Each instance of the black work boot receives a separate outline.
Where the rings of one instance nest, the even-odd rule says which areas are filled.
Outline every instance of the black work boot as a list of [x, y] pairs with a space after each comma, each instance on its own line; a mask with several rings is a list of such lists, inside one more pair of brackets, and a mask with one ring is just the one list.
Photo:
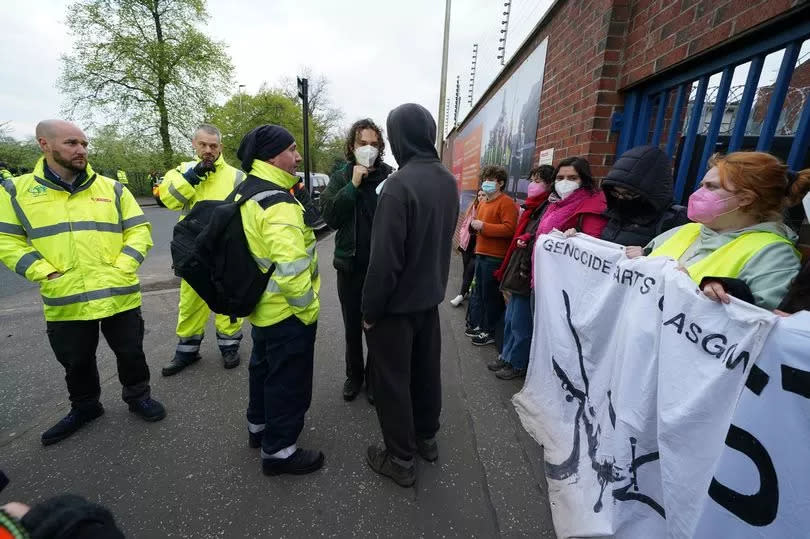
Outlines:
[[355, 399], [359, 393], [362, 387], [362, 378], [359, 382], [350, 378], [347, 378], [344, 384], [343, 391], [343, 397], [345, 401], [351, 401]]
[[198, 353], [191, 357], [175, 354], [174, 358], [162, 369], [162, 376], [171, 376], [178, 373], [190, 365], [202, 359]]
[[74, 408], [63, 418], [55, 425], [43, 433], [41, 437], [42, 444], [46, 446], [56, 443], [67, 438], [77, 431], [86, 424], [99, 417], [105, 412], [100, 402], [93, 406], [89, 406], [82, 409]]
[[376, 472], [387, 477], [391, 478], [394, 482], [403, 487], [410, 487], [414, 485], [416, 479], [415, 470], [415, 463], [411, 460], [411, 466], [407, 467], [393, 461], [393, 456], [385, 449], [383, 449], [378, 446], [373, 445], [368, 447], [366, 460], [369, 466]]
[[293, 454], [284, 459], [268, 458], [262, 458], [262, 468], [265, 475], [271, 476], [283, 474], [302, 475], [314, 472], [322, 467], [325, 459], [324, 454], [316, 450], [310, 450], [298, 448]]
[[434, 462], [439, 458], [438, 449], [438, 445], [436, 439], [434, 438], [427, 440], [417, 438], [417, 443], [416, 441], [418, 455], [428, 462]]
[[150, 397], [134, 402], [129, 403], [129, 410], [148, 422], [156, 422], [164, 419], [166, 415], [166, 411], [163, 405]]
[[225, 369], [232, 369], [236, 367], [240, 364], [240, 358], [238, 354], [238, 350], [230, 350], [223, 353], [222, 357], [223, 361], [223, 365]]

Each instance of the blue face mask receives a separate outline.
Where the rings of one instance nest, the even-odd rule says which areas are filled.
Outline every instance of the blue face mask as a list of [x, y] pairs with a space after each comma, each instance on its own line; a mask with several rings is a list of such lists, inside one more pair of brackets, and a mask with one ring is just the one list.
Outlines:
[[495, 181], [484, 181], [481, 188], [486, 194], [490, 195], [496, 192], [497, 188], [497, 185]]

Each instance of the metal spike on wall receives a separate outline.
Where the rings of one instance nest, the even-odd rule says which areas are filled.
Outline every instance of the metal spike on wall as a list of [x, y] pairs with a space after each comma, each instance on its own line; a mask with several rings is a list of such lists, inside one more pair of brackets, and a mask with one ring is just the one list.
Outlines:
[[445, 115], [445, 121], [444, 123], [445, 127], [445, 136], [450, 130], [449, 117], [450, 105], [451, 104], [449, 96], [446, 100]]
[[477, 62], [478, 48], [478, 44], [474, 43], [473, 45], [472, 60], [470, 76], [470, 80], [468, 96], [468, 103], [471, 107], [473, 103], [475, 78], [476, 72]]
[[460, 98], [461, 100], [460, 91], [460, 76], [457, 76], [456, 81], [455, 103], [454, 112], [454, 125], [457, 126], [458, 124], [458, 119], [460, 104]]
[[511, 0], [506, 0], [504, 3], [505, 10], [503, 13], [504, 18], [501, 22], [502, 26], [500, 32], [503, 36], [499, 39], [500, 45], [498, 48], [499, 53], [497, 57], [502, 66], [505, 65], [506, 49], [506, 45], [511, 9]]

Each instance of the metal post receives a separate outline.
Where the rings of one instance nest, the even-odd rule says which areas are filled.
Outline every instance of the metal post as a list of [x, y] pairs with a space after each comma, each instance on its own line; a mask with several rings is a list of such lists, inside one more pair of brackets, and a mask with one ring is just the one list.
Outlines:
[[309, 145], [309, 113], [308, 90], [308, 79], [304, 78], [297, 78], [298, 88], [298, 96], [302, 99], [303, 111], [303, 138], [304, 136], [303, 147], [304, 175], [305, 188], [309, 194], [310, 190], [310, 176]]
[[440, 159], [442, 155], [444, 133], [444, 127], [446, 90], [448, 55], [450, 23], [451, 5], [451, 0], [446, 0], [442, 60], [438, 118], [439, 122], [436, 145]]
[[243, 88], [247, 85], [241, 84], [238, 86], [239, 98], [240, 119], [240, 124], [242, 117], [243, 113], [242, 100], [243, 92]]

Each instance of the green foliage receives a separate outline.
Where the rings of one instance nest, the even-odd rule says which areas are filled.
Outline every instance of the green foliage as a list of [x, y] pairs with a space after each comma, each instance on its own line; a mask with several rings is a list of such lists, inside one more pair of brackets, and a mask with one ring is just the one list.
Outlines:
[[15, 168], [25, 167], [32, 170], [37, 161], [42, 154], [38, 144], [33, 138], [21, 141], [3, 135], [0, 139], [0, 161], [6, 162], [10, 167]]
[[[234, 166], [238, 166], [237, 151], [243, 136], [257, 126], [265, 124], [276, 124], [284, 127], [292, 133], [298, 143], [299, 151], [303, 152], [303, 122], [301, 104], [286, 92], [262, 87], [256, 95], [242, 94], [232, 95], [222, 106], [213, 106], [209, 108], [207, 121], [217, 126], [223, 132], [223, 153], [226, 160]], [[343, 157], [342, 140], [324, 133], [329, 129], [313, 114], [310, 119], [311, 162], [313, 171], [330, 172], [336, 158]]]
[[78, 0], [68, 7], [67, 24], [75, 42], [72, 54], [62, 57], [63, 67], [59, 85], [70, 103], [65, 112], [71, 117], [78, 116], [90, 119], [97, 113], [117, 120], [117, 125], [143, 138], [159, 137], [165, 167], [170, 167], [174, 156], [173, 143], [187, 139], [188, 134], [214, 99], [225, 92], [230, 81], [233, 68], [223, 43], [212, 40], [194, 26], [204, 23], [208, 17], [204, 0]]

